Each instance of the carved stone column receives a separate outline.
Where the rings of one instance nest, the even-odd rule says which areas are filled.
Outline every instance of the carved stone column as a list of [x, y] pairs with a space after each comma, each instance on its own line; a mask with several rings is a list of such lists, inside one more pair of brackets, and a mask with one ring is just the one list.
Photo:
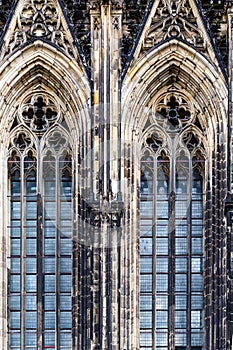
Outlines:
[[89, 215], [87, 219], [92, 237], [92, 252], [91, 281], [92, 285], [91, 298], [91, 324], [90, 329], [91, 349], [119, 349], [119, 332], [120, 326], [119, 313], [120, 303], [119, 299], [120, 261], [120, 241], [123, 212], [123, 205], [121, 201], [120, 184], [121, 177], [120, 170], [120, 107], [120, 61], [122, 10], [121, 1], [102, 0], [102, 1], [91, 1], [90, 6], [91, 25], [92, 65], [93, 96], [92, 101], [92, 148], [93, 190], [88, 203]]

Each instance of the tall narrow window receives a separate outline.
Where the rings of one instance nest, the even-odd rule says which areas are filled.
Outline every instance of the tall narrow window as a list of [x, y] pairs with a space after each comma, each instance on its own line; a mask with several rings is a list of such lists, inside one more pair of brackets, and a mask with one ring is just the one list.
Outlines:
[[[12, 132], [12, 139], [9, 151], [8, 167], [9, 171], [9, 185], [10, 217], [9, 228], [10, 240], [9, 263], [9, 290], [8, 294], [9, 316], [9, 349], [26, 349], [30, 350], [43, 349], [72, 349], [72, 193], [72, 161], [71, 154], [67, 139], [58, 126], [49, 131], [50, 123], [45, 129], [46, 117], [28, 131], [27, 123], [32, 123], [33, 110], [31, 110], [31, 118], [27, 120], [26, 126], [22, 125]], [[36, 107], [38, 112], [38, 105], [43, 102], [37, 98]], [[40, 112], [46, 111], [45, 102]], [[46, 116], [50, 116], [51, 108]], [[47, 134], [43, 133], [48, 130]]]
[[203, 291], [202, 278], [203, 250], [202, 244], [203, 236], [203, 189], [204, 159], [200, 150], [200, 144], [191, 133], [186, 133], [182, 138], [181, 144], [171, 138], [171, 150], [162, 147], [162, 142], [159, 143], [157, 135], [147, 138], [144, 152], [141, 162], [140, 218], [140, 349], [175, 350], [193, 349], [202, 350], [202, 316], [203, 302], [202, 295]]

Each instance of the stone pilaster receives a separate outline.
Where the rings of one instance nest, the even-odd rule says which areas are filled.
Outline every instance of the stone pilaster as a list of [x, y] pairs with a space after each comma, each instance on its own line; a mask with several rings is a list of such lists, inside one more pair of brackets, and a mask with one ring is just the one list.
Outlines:
[[93, 89], [92, 106], [92, 146], [93, 160], [92, 164], [93, 174], [93, 190], [88, 203], [89, 211], [88, 220], [92, 237], [92, 301], [91, 349], [120, 349], [119, 345], [120, 329], [119, 310], [120, 304], [119, 297], [121, 228], [123, 220], [123, 205], [120, 192], [120, 141], [120, 61], [122, 10], [121, 1], [111, 1], [103, 0], [99, 2], [93, 0], [90, 4], [92, 58], [91, 56]]

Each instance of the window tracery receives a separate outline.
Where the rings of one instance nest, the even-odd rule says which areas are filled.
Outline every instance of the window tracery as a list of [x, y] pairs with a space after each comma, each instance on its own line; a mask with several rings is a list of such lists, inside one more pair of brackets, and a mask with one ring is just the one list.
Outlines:
[[150, 27], [147, 31], [143, 47], [143, 51], [149, 49], [158, 43], [164, 40], [171, 38], [176, 38], [185, 40], [202, 50], [204, 50], [206, 46], [205, 40], [202, 32], [199, 27], [197, 23], [197, 19], [190, 4], [189, 0], [160, 0]]
[[75, 58], [77, 58], [77, 54], [75, 50], [75, 46], [71, 37], [67, 32], [67, 29], [65, 29], [61, 14], [61, 11], [58, 7], [58, 2], [51, 0], [24, 0], [22, 3], [22, 9], [18, 15], [13, 33], [4, 40], [1, 52], [1, 59], [13, 52], [21, 45], [34, 38], [44, 38], [59, 46], [65, 52]]
[[164, 128], [171, 131], [175, 131], [178, 129], [184, 128], [185, 126], [194, 121], [195, 118], [194, 107], [191, 103], [187, 102], [185, 98], [179, 93], [171, 92], [173, 93], [166, 93], [166, 95], [160, 99], [158, 103], [156, 103], [156, 120], [159, 125]]
[[57, 105], [46, 95], [37, 94], [20, 107], [19, 120], [21, 124], [12, 129], [8, 157], [10, 217], [9, 222], [10, 248], [8, 257], [9, 275], [9, 290], [8, 294], [9, 316], [9, 349], [29, 348], [33, 350], [47, 348], [72, 349], [72, 247], [73, 241], [72, 194], [73, 172], [71, 148], [64, 130], [58, 125], [59, 115]]
[[161, 350], [174, 349], [188, 349], [202, 350], [202, 309], [203, 301], [202, 297], [203, 287], [202, 279], [203, 249], [202, 245], [203, 237], [203, 208], [205, 161], [204, 147], [199, 134], [195, 129], [189, 127], [185, 131], [167, 134], [167, 141], [163, 141], [162, 133], [154, 127], [154, 131], [145, 136], [141, 161], [140, 212], [140, 349], [157, 349]]
[[22, 104], [19, 113], [19, 117], [20, 121], [30, 128], [33, 131], [37, 133], [41, 133], [45, 131], [56, 122], [60, 119], [60, 112], [59, 108], [53, 99], [47, 95], [41, 93], [37, 93], [33, 95]]

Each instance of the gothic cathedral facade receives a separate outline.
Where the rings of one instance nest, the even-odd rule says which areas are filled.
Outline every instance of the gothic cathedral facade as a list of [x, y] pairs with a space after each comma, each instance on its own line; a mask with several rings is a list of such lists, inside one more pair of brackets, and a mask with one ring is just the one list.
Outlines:
[[233, 349], [233, 177], [232, 171], [233, 83], [233, 0], [16, 0], [0, 3], [0, 322], [0, 350], [7, 350], [228, 350]]

